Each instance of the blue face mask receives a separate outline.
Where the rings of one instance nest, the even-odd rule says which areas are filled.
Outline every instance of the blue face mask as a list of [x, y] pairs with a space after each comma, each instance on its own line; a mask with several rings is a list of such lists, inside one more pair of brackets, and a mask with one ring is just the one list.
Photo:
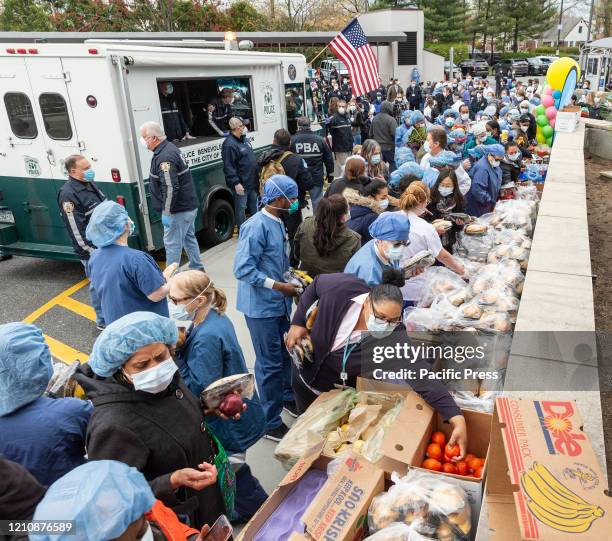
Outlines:
[[83, 180], [90, 182], [91, 182], [94, 180], [95, 176], [95, 172], [93, 169], [89, 169], [83, 172]]
[[130, 220], [129, 222], [130, 226], [130, 231], [129, 236], [130, 236], [134, 233], [135, 229], [135, 224], [134, 222]]
[[371, 158], [370, 160], [371, 164], [376, 165], [380, 163], [381, 161], [381, 155], [379, 154], [374, 154]]

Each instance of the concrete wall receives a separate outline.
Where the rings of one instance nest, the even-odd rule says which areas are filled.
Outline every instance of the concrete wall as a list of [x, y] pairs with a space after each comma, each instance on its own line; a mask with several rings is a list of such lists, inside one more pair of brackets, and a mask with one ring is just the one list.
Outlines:
[[421, 72], [421, 80], [439, 81], [444, 79], [444, 57], [426, 50], [424, 50], [424, 68]]
[[[388, 9], [365, 13], [359, 16], [359, 21], [366, 34], [370, 31], [384, 29], [389, 31], [412, 32], [417, 32], [417, 66], [423, 80], [425, 71], [437, 70], [437, 64], [432, 68], [425, 64], [424, 37], [424, 15], [422, 11], [417, 9]], [[390, 45], [374, 47], [379, 61], [379, 73], [385, 85], [391, 76], [398, 77], [404, 87], [410, 79], [413, 65], [401, 66], [397, 65], [397, 42]]]
[[589, 119], [590, 120], [585, 120], [586, 132], [586, 136], [585, 147], [588, 153], [605, 159], [612, 160], [612, 123], [606, 121]]

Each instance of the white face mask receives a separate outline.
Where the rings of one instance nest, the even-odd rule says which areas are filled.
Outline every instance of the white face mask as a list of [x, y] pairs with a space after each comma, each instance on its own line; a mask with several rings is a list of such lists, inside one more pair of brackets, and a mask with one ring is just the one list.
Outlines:
[[135, 390], [147, 392], [153, 394], [158, 393], [166, 389], [172, 380], [178, 368], [171, 357], [153, 367], [134, 374], [130, 376], [126, 374], [133, 384]]
[[426, 153], [430, 153], [431, 152], [431, 148], [429, 143], [430, 142], [426, 141], [423, 146], [423, 150], [424, 149]]
[[145, 138], [141, 136], [139, 139], [140, 144], [146, 149], [148, 150], [148, 147], [147, 142]]
[[447, 197], [453, 194], [454, 190], [454, 188], [452, 187], [446, 187], [440, 186], [438, 189], [439, 192], [441, 196], [446, 197]]
[[529, 126], [521, 125], [520, 127], [523, 132], [527, 132], [529, 128]]
[[469, 113], [462, 113], [461, 115], [461, 119], [464, 120], [469, 120]]
[[500, 161], [498, 160], [492, 159], [494, 160], [489, 159], [490, 166], [494, 168], [499, 167], [500, 163]]
[[379, 207], [383, 210], [387, 209], [387, 208], [389, 204], [389, 200], [388, 199], [378, 200]]
[[397, 262], [401, 260], [404, 254], [405, 246], [401, 245], [397, 245], [395, 246], [393, 245], [385, 250], [384, 254], [387, 259], [391, 262]]
[[[390, 335], [394, 331], [395, 327], [393, 324], [385, 321], [378, 320], [372, 312], [366, 320], [366, 326], [372, 337], [376, 339], [382, 339]], [[371, 308], [371, 302], [370, 305]]]
[[508, 157], [511, 161], [517, 161], [521, 156], [522, 155], [518, 152], [516, 153], [507, 155]]
[[345, 108], [343, 107], [339, 107], [338, 110], [339, 114], [344, 114], [345, 112]]

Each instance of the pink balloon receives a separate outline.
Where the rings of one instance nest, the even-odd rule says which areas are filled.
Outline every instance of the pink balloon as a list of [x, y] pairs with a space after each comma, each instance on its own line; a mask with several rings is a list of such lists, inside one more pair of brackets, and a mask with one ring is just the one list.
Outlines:
[[547, 117], [550, 120], [556, 118], [557, 113], [557, 109], [553, 106], [548, 106], [545, 112]]
[[549, 125], [554, 128], [556, 120], [556, 115], [555, 117], [549, 118]]
[[541, 102], [543, 106], [547, 108], [554, 105], [554, 99], [551, 94], [546, 94], [541, 98]]
[[546, 86], [544, 90], [544, 94], [548, 95], [552, 95], [553, 90], [550, 86]]

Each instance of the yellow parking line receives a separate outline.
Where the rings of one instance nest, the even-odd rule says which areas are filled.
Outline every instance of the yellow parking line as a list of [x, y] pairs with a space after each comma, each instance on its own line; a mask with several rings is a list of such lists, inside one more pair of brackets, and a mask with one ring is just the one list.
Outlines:
[[45, 334], [44, 336], [53, 357], [67, 364], [70, 364], [77, 360], [82, 363], [86, 362], [90, 356], [73, 348]]
[[78, 314], [92, 321], [96, 321], [96, 317], [95, 310], [90, 306], [75, 299], [71, 297], [64, 297], [58, 301], [57, 305], [61, 306]]
[[88, 279], [84, 279], [64, 291], [44, 304], [26, 317], [23, 321], [25, 323], [33, 323], [37, 319], [43, 315], [62, 300], [76, 292], [84, 286], [88, 284]]

